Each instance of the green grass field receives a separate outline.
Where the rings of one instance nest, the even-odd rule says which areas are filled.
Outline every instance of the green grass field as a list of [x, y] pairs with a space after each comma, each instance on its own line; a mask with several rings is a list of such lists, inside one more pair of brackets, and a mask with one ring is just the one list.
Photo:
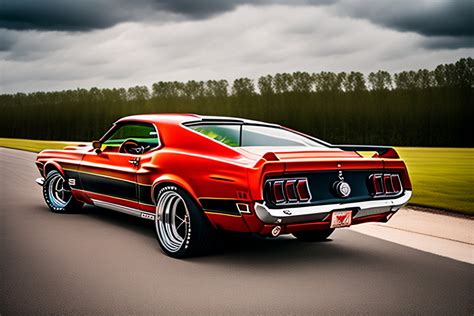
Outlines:
[[0, 138], [0, 147], [4, 147], [9, 148], [35, 152], [39, 152], [44, 149], [63, 149], [65, 146], [70, 145], [81, 144], [81, 142], [61, 141], [48, 141], [38, 140], [20, 139], [4, 138]]
[[[397, 150], [406, 163], [412, 180], [414, 195], [410, 203], [415, 205], [438, 208], [466, 214], [474, 215], [474, 148], [429, 148], [407, 147], [399, 147]], [[78, 143], [62, 141], [43, 141], [20, 139], [14, 139], [0, 138], [0, 147], [5, 147], [37, 152], [47, 148], [52, 149], [60, 149], [67, 145]]]
[[458, 212], [466, 214], [474, 215], [474, 148], [431, 148], [401, 147], [396, 149], [405, 161], [411, 178], [414, 194], [410, 204], [439, 208]]

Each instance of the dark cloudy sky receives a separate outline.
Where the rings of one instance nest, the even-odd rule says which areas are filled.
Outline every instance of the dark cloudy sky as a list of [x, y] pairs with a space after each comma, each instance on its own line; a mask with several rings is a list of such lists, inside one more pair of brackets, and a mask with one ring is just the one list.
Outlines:
[[383, 68], [392, 72], [408, 69], [431, 68], [441, 63], [453, 62], [462, 57], [474, 56], [474, 0], [357, 0], [236, 0], [134, 0], [0, 0], [0, 93], [23, 92], [97, 87], [126, 87], [134, 85], [149, 85], [160, 80], [181, 80], [233, 79], [243, 76], [255, 78], [268, 73], [301, 71], [317, 72], [322, 70], [341, 71], [359, 70], [366, 73]]

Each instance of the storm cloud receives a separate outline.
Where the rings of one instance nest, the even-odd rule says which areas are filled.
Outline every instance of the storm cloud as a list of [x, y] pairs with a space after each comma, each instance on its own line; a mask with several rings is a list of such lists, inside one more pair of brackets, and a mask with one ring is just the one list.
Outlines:
[[[342, 0], [333, 6], [333, 12], [341, 14], [342, 13], [348, 16], [366, 19], [376, 24], [389, 28], [404, 32], [414, 32], [425, 36], [435, 38], [428, 41], [433, 44], [428, 46], [435, 47], [449, 47], [453, 48], [462, 47], [473, 47], [474, 43], [474, 1], [470, 0], [436, 1], [420, 1], [404, 0], [392, 1], [382, 0], [378, 1], [362, 0], [356, 2], [347, 0]], [[436, 42], [439, 37], [439, 43]]]
[[376, 1], [362, 0], [355, 2], [347, 0], [237, 0], [207, 0], [203, 1], [181, 0], [84, 0], [80, 1], [62, 0], [2, 0], [0, 17], [0, 92], [6, 92], [67, 89], [78, 87], [124, 87], [140, 84], [149, 85], [160, 80], [192, 80], [223, 79], [232, 80], [240, 76], [253, 78], [270, 73], [301, 71], [317, 72], [322, 70], [339, 71], [356, 70], [366, 72], [382, 69], [394, 72], [407, 69], [430, 68], [473, 55], [472, 1]]
[[[0, 12], [0, 28], [19, 30], [44, 30], [67, 31], [85, 31], [100, 28], [104, 28], [112, 26], [118, 22], [127, 20], [132, 17], [127, 12], [129, 8], [123, 3], [116, 3], [116, 1], [103, 1], [86, 0], [78, 1], [46, 0], [42, 1], [28, 0], [3, 0]], [[114, 9], [115, 6], [121, 9]]]
[[138, 0], [134, 1], [120, 0], [45, 0], [41, 1], [31, 0], [3, 0], [0, 15], [0, 28], [16, 30], [80, 31], [87, 31], [108, 28], [123, 22], [156, 20], [156, 13], [162, 13], [161, 18], [168, 14], [175, 19], [185, 18], [192, 19], [202, 19], [232, 10], [241, 4], [251, 4], [256, 5], [273, 2], [269, 0], [206, 0], [202, 1], [184, 0]]
[[41, 1], [31, 0], [3, 0], [0, 15], [0, 28], [23, 30], [29, 29], [42, 30], [71, 31], [83, 31], [106, 28], [122, 22], [146, 20], [154, 17], [157, 12], [174, 14], [175, 18], [180, 16], [191, 19], [202, 19], [230, 11], [241, 5], [270, 5], [274, 4], [310, 6], [320, 5], [331, 6], [334, 12], [343, 13], [351, 17], [363, 18], [377, 24], [403, 31], [415, 32], [427, 36], [474, 36], [474, 1], [468, 0], [415, 1], [409, 0], [380, 0], [376, 1], [370, 0], [353, 1], [349, 0], [204, 0], [200, 1], [192, 0], [138, 0], [134, 1], [118, 0], [45, 0]]

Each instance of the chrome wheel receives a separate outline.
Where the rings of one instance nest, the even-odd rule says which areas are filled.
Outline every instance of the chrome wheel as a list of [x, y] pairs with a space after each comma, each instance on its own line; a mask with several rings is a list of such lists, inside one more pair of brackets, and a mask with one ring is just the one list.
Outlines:
[[190, 223], [190, 218], [188, 208], [184, 200], [181, 195], [174, 191], [168, 191], [160, 195], [157, 203], [155, 221], [156, 229], [160, 240], [163, 246], [170, 252], [176, 252], [182, 248], [185, 243], [189, 243], [189, 239], [191, 230]]
[[65, 180], [59, 172], [52, 175], [47, 184], [47, 191], [48, 197], [52, 207], [59, 210], [65, 208], [72, 199], [72, 195], [70, 190]]

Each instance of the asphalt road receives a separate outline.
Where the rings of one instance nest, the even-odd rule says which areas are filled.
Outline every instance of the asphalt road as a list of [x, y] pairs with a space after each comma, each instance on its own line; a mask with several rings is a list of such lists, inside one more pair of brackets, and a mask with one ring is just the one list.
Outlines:
[[459, 314], [472, 315], [474, 311], [474, 270], [472, 265], [423, 252], [347, 230], [336, 231], [331, 241], [320, 243], [302, 243], [292, 238], [280, 238], [272, 240], [248, 239], [229, 241], [226, 249], [210, 256], [181, 261], [169, 258], [162, 254], [155, 239], [152, 222], [101, 209], [89, 207], [79, 214], [60, 215], [51, 213], [43, 202], [41, 188], [33, 182], [38, 175], [33, 163], [34, 154], [0, 148], [1, 205], [0, 220], [0, 314], [174, 314], [182, 313], [257, 314], [415, 314]]

